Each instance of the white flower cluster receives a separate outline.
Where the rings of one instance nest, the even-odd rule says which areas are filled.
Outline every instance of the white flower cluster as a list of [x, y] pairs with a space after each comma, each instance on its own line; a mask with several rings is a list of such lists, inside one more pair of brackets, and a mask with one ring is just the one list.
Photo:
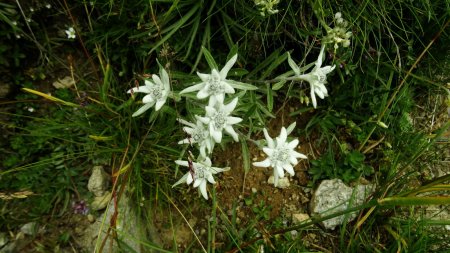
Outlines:
[[323, 57], [325, 46], [322, 46], [320, 53], [314, 67], [312, 71], [306, 74], [300, 74], [300, 69], [295, 62], [291, 58], [289, 53], [288, 56], [288, 62], [290, 66], [294, 71], [295, 75], [291, 80], [307, 81], [310, 85], [310, 90], [312, 103], [314, 108], [318, 107], [317, 106], [316, 94], [322, 99], [329, 95], [325, 85], [327, 83], [326, 76], [334, 70], [335, 65], [331, 66], [326, 66], [322, 67]]
[[170, 82], [168, 74], [164, 68], [160, 64], [160, 70], [159, 75], [160, 73], [161, 78], [155, 74], [152, 75], [152, 80], [144, 80], [145, 85], [132, 88], [126, 92], [134, 95], [134, 93], [145, 93], [148, 94], [144, 96], [142, 101], [144, 105], [135, 112], [132, 116], [135, 117], [140, 115], [155, 105], [155, 111], [158, 111], [165, 103], [170, 93]]
[[323, 40], [324, 43], [334, 43], [334, 46], [335, 50], [339, 48], [339, 43], [342, 43], [343, 48], [350, 46], [350, 39], [352, 35], [351, 31], [347, 32], [347, 30], [348, 22], [343, 19], [341, 13], [337, 12], [334, 17], [335, 28], [327, 27], [326, 28], [327, 32], [327, 36], [324, 37]]
[[[243, 119], [232, 115], [238, 104], [238, 97], [227, 99], [227, 95], [236, 93], [236, 89], [247, 90], [256, 90], [255, 86], [226, 78], [238, 58], [238, 54], [231, 54], [223, 68], [219, 69], [208, 49], [201, 48], [212, 71], [208, 74], [197, 72], [200, 82], [186, 88], [179, 92], [180, 95], [196, 92], [195, 97], [200, 100], [209, 99], [204, 108], [204, 116], [194, 115], [193, 120], [189, 121], [178, 118], [179, 122], [184, 125], [182, 130], [187, 134], [186, 138], [178, 142], [178, 144], [187, 144], [198, 149], [199, 157], [195, 157], [189, 149], [187, 161], [178, 160], [174, 162], [178, 165], [188, 167], [189, 171], [176, 182], [173, 187], [185, 182], [189, 185], [193, 182], [193, 187], [198, 189], [204, 198], [208, 200], [207, 183], [215, 184], [213, 175], [230, 169], [213, 167], [210, 156], [213, 152], [215, 145], [222, 142], [224, 133], [231, 136], [234, 141], [239, 142], [239, 137], [234, 128], [236, 124], [240, 123]], [[334, 49], [338, 48], [338, 44], [342, 43], [343, 47], [348, 47], [350, 43], [351, 32], [346, 32], [347, 23], [342, 17], [341, 13], [336, 13], [335, 18], [336, 27], [332, 29], [327, 27], [328, 35], [324, 38], [320, 52], [316, 61], [301, 68], [297, 65], [288, 52], [288, 63], [294, 73], [293, 77], [289, 72], [280, 77], [281, 81], [307, 81], [310, 85], [310, 94], [313, 107], [317, 107], [316, 95], [322, 99], [328, 96], [328, 91], [325, 85], [327, 81], [327, 76], [335, 69], [335, 65], [322, 66], [325, 57], [324, 53], [327, 44], [334, 43]], [[274, 185], [277, 186], [279, 179], [284, 177], [285, 171], [292, 176], [295, 174], [294, 167], [299, 163], [298, 159], [308, 159], [305, 155], [300, 153], [295, 150], [299, 142], [297, 138], [288, 142], [288, 135], [294, 130], [295, 122], [287, 128], [282, 127], [280, 134], [277, 138], [271, 138], [267, 130], [263, 129], [266, 145], [262, 149], [267, 156], [265, 160], [252, 163], [258, 167], [273, 167]], [[160, 65], [159, 75], [152, 75], [152, 80], [145, 80], [145, 85], [129, 89], [127, 93], [146, 93], [142, 100], [143, 106], [133, 113], [133, 117], [140, 115], [154, 106], [156, 111], [161, 110], [168, 97], [172, 95], [169, 76], [165, 69]], [[273, 8], [280, 0], [271, 0], [267, 1], [255, 0], [255, 4], [261, 7], [263, 11], [272, 14], [278, 11]], [[312, 66], [315, 66], [309, 73], [301, 73]]]
[[293, 167], [298, 164], [297, 158], [308, 159], [305, 155], [300, 153], [295, 150], [299, 142], [297, 138], [287, 143], [287, 137], [290, 132], [295, 128], [295, 122], [287, 129], [282, 127], [280, 135], [274, 139], [270, 137], [266, 129], [263, 130], [266, 140], [267, 146], [263, 148], [264, 153], [266, 153], [267, 157], [265, 160], [258, 162], [254, 162], [253, 165], [259, 167], [273, 167], [274, 186], [277, 187], [279, 179], [284, 177], [284, 171], [288, 172], [292, 176], [296, 175], [295, 174]]
[[68, 39], [75, 39], [76, 37], [76, 33], [73, 27], [69, 27], [66, 31], [65, 29], [66, 36], [67, 34]]
[[279, 12], [279, 10], [275, 9], [277, 4], [281, 1], [277, 0], [254, 0], [255, 5], [259, 8], [260, 14], [261, 16], [265, 16], [267, 12], [267, 14], [271, 15]]
[[[242, 118], [230, 116], [239, 102], [237, 97], [230, 102], [226, 104], [224, 102], [226, 94], [235, 94], [235, 88], [242, 88], [241, 83], [227, 79], [227, 75], [230, 70], [237, 60], [238, 54], [231, 57], [220, 71], [213, 65], [211, 65], [211, 74], [197, 73], [201, 82], [182, 90], [180, 94], [198, 91], [196, 97], [199, 99], [209, 98], [208, 103], [205, 107], [205, 116], [195, 115], [195, 124], [182, 119], [177, 119], [184, 125], [183, 130], [187, 133], [188, 137], [178, 143], [181, 144], [196, 144], [200, 152], [198, 160], [204, 161], [197, 163], [190, 161], [177, 161], [177, 164], [190, 167], [190, 171], [183, 176], [184, 177], [173, 186], [175, 186], [186, 179], [189, 185], [194, 179], [194, 187], [200, 186], [200, 191], [205, 199], [208, 199], [206, 188], [206, 181], [214, 184], [215, 182], [212, 175], [226, 170], [226, 169], [211, 167], [211, 161], [209, 157], [212, 153], [216, 143], [221, 143], [224, 131], [233, 138], [234, 141], [239, 141], [238, 135], [232, 126], [241, 122]], [[210, 55], [205, 48], [206, 55]], [[247, 87], [252, 88], [249, 84]]]

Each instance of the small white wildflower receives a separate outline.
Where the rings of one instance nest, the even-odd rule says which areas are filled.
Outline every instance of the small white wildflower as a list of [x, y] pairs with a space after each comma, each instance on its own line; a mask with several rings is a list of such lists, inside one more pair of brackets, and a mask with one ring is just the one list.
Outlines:
[[261, 16], [265, 16], [266, 12], [267, 13], [270, 15], [275, 14], [279, 12], [279, 10], [275, 9], [277, 4], [281, 1], [278, 0], [254, 0], [255, 5], [259, 8]]
[[222, 139], [222, 131], [225, 130], [237, 143], [238, 139], [238, 135], [233, 128], [232, 125], [241, 122], [242, 120], [241, 118], [229, 116], [236, 106], [239, 98], [234, 98], [230, 103], [226, 105], [221, 102], [212, 103], [211, 99], [209, 105], [205, 107], [206, 113], [205, 117], [196, 116], [197, 120], [198, 120], [207, 125], [208, 125], [210, 134], [216, 143], [220, 143]]
[[344, 48], [349, 46], [350, 44], [350, 38], [352, 34], [352, 32], [347, 32], [346, 29], [347, 31], [348, 22], [342, 18], [342, 14], [339, 12], [337, 12], [334, 17], [336, 27], [332, 28], [330, 27], [326, 27], [327, 32], [327, 36], [324, 37], [323, 40], [324, 43], [334, 43], [334, 48], [336, 49], [340, 48], [339, 47], [340, 42]]
[[19, 34], [17, 34], [14, 36], [18, 39], [22, 38], [21, 37]]
[[74, 39], [76, 38], [76, 34], [74, 29], [73, 27], [69, 27], [65, 32], [67, 35], [68, 39]]
[[11, 22], [13, 26], [17, 26], [17, 22], [15, 21], [13, 21]]
[[226, 79], [226, 77], [231, 68], [235, 63], [237, 59], [238, 55], [236, 54], [230, 59], [220, 71], [216, 69], [212, 69], [211, 74], [205, 74], [197, 72], [197, 74], [203, 82], [196, 84], [181, 91], [180, 94], [196, 91], [198, 90], [197, 97], [199, 99], [203, 99], [209, 97], [211, 102], [215, 103], [216, 101], [223, 102], [225, 93], [231, 94], [236, 93], [231, 83]]
[[32, 113], [33, 112], [36, 110], [32, 107], [27, 107], [27, 110]]
[[295, 174], [293, 167], [298, 164], [297, 158], [308, 159], [305, 155], [298, 152], [294, 150], [299, 143], [298, 139], [295, 139], [290, 142], [286, 142], [288, 133], [286, 128], [282, 127], [280, 135], [274, 140], [269, 135], [266, 129], [263, 129], [264, 134], [267, 142], [267, 146], [263, 148], [263, 152], [267, 154], [267, 158], [265, 160], [258, 162], [254, 162], [253, 165], [259, 167], [273, 167], [274, 186], [277, 187], [279, 178], [284, 178], [284, 169], [292, 176], [296, 175]]
[[210, 182], [211, 184], [215, 184], [215, 181], [213, 175], [221, 172], [229, 170], [229, 168], [222, 168], [212, 167], [211, 161], [209, 157], [205, 157], [203, 161], [199, 162], [195, 162], [178, 160], [174, 161], [179, 165], [189, 167], [190, 171], [186, 173], [183, 177], [172, 186], [173, 187], [185, 182], [189, 185], [193, 182], [193, 187], [195, 188], [199, 187], [200, 192], [205, 199], [208, 199], [207, 188], [207, 182]]
[[180, 144], [194, 144], [194, 143], [198, 144], [201, 156], [203, 157], [207, 157], [206, 151], [209, 154], [211, 154], [213, 150], [215, 144], [214, 140], [210, 135], [208, 128], [199, 120], [196, 121], [196, 124], [186, 121], [182, 119], [178, 119], [178, 121], [187, 126], [182, 129], [190, 136], [177, 143]]
[[30, 9], [30, 12], [34, 12], [34, 8], [30, 7], [29, 11]]
[[337, 12], [335, 15], [335, 19], [339, 19], [343, 17], [342, 16], [341, 12]]
[[52, 7], [51, 4], [48, 3], [44, 6], [48, 9], [50, 9]]
[[158, 111], [165, 103], [170, 92], [170, 82], [168, 74], [162, 66], [160, 66], [160, 70], [159, 75], [160, 73], [161, 78], [155, 74], [151, 75], [153, 80], [145, 80], [145, 85], [143, 86], [135, 87], [127, 91], [127, 93], [148, 93], [143, 98], [142, 102], [145, 104], [140, 108], [134, 113], [133, 112], [132, 118], [140, 115], [150, 108], [155, 105], [155, 111]]
[[314, 108], [318, 107], [315, 95], [317, 94], [322, 100], [324, 97], [328, 96], [328, 92], [325, 86], [326, 82], [327, 84], [326, 78], [327, 74], [331, 73], [335, 69], [335, 65], [331, 66], [327, 66], [321, 67], [323, 60], [323, 55], [325, 47], [323, 44], [319, 56], [313, 69], [310, 73], [301, 75], [300, 70], [296, 63], [292, 59], [288, 53], [288, 60], [289, 64], [294, 71], [297, 79], [304, 80], [310, 83], [311, 91], [311, 100]]
[[29, 23], [31, 23], [32, 19], [31, 21], [31, 18], [26, 18], [26, 22]]

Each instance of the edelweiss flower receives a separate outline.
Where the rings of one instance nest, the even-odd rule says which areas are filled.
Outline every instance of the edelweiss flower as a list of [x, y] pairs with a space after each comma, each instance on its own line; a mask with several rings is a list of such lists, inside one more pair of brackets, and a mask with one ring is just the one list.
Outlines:
[[207, 157], [206, 150], [210, 155], [212, 153], [215, 143], [210, 134], [208, 130], [203, 123], [199, 120], [196, 121], [196, 124], [186, 121], [182, 119], [177, 120], [188, 127], [183, 127], [183, 129], [186, 133], [190, 135], [189, 137], [177, 143], [180, 144], [192, 144], [197, 143], [199, 146], [200, 153], [202, 157]]
[[174, 187], [184, 182], [186, 182], [188, 185], [194, 182], [193, 186], [195, 188], [199, 187], [200, 192], [205, 199], [208, 199], [207, 188], [207, 181], [211, 183], [211, 184], [215, 184], [215, 179], [214, 181], [213, 175], [221, 172], [229, 170], [229, 168], [222, 168], [212, 167], [211, 159], [207, 157], [203, 161], [198, 163], [193, 161], [191, 166], [189, 165], [189, 161], [176, 160], [175, 162], [179, 165], [183, 166], [190, 167], [190, 171], [185, 174], [180, 180], [175, 183], [172, 187]]
[[300, 75], [300, 70], [296, 63], [292, 59], [288, 53], [288, 61], [290, 66], [296, 74], [295, 78], [309, 82], [311, 89], [311, 97], [312, 103], [315, 109], [317, 107], [317, 103], [315, 95], [316, 94], [322, 99], [328, 95], [327, 88], [326, 90], [325, 84], [327, 83], [326, 79], [326, 75], [334, 70], [335, 66], [329, 66], [321, 67], [325, 46], [322, 46], [319, 56], [315, 64], [315, 66], [311, 72], [307, 74]]
[[258, 162], [254, 162], [253, 165], [259, 167], [273, 167], [274, 184], [275, 188], [278, 184], [278, 179], [284, 177], [284, 169], [293, 177], [295, 173], [293, 167], [298, 164], [297, 158], [308, 159], [305, 155], [295, 151], [294, 149], [299, 143], [298, 139], [294, 139], [293, 141], [289, 142], [286, 141], [287, 137], [287, 133], [286, 128], [282, 127], [280, 135], [274, 141], [269, 135], [266, 129], [263, 130], [265, 137], [267, 141], [267, 147], [263, 148], [264, 153], [266, 153], [268, 157], [264, 161]]
[[65, 31], [65, 32], [67, 35], [68, 39], [74, 39], [76, 38], [76, 34], [74, 29], [73, 27], [69, 27], [68, 30]]
[[235, 91], [230, 82], [226, 78], [229, 71], [236, 61], [238, 56], [236, 54], [230, 59], [220, 71], [220, 72], [216, 69], [212, 69], [211, 74], [205, 74], [197, 72], [197, 74], [203, 82], [196, 84], [181, 91], [180, 94], [197, 91], [198, 89], [197, 98], [202, 99], [210, 97], [210, 101], [214, 103], [217, 101], [223, 103], [225, 93], [233, 94]]
[[148, 93], [144, 96], [142, 101], [145, 105], [138, 109], [132, 116], [134, 117], [138, 116], [143, 113], [154, 105], [157, 112], [165, 103], [168, 96], [170, 92], [170, 83], [168, 74], [162, 66], [160, 66], [160, 71], [159, 73], [162, 79], [158, 75], [154, 74], [152, 76], [153, 81], [149, 80], [145, 80], [145, 86], [134, 87], [126, 92], [129, 93]]
[[242, 120], [241, 118], [229, 116], [236, 106], [239, 98], [234, 98], [229, 104], [225, 105], [221, 102], [213, 103], [210, 99], [209, 105], [205, 107], [206, 113], [206, 117], [201, 117], [196, 115], [197, 120], [198, 120], [207, 125], [208, 125], [210, 134], [216, 143], [220, 143], [222, 139], [222, 131], [224, 130], [230, 135], [231, 135], [236, 142], [238, 141], [238, 137], [237, 133], [233, 129], [232, 125], [241, 122]]

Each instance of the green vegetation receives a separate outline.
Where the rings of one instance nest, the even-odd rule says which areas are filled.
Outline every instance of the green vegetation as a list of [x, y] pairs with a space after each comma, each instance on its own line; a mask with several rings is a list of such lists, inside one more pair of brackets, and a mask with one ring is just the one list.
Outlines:
[[[440, 163], [448, 157], [448, 118], [450, 71], [450, 4], [449, 0], [427, 1], [405, 1], [399, 0], [363, 1], [312, 0], [306, 1], [168, 0], [64, 1], [8, 1], [0, 4], [0, 86], [10, 89], [0, 99], [0, 231], [16, 233], [21, 225], [31, 221], [41, 222], [62, 219], [73, 213], [73, 204], [93, 199], [86, 186], [93, 166], [102, 164], [113, 177], [115, 195], [126, 193], [119, 185], [126, 186], [137, 214], [149, 229], [162, 220], [157, 231], [171, 230], [172, 237], [158, 246], [151, 240], [140, 242], [145, 252], [162, 247], [169, 251], [200, 252], [254, 252], [264, 248], [264, 252], [335, 251], [340, 252], [441, 252], [449, 248], [444, 239], [449, 219], [434, 219], [426, 211], [427, 205], [448, 212], [450, 179], [449, 170]], [[339, 178], [349, 185], [365, 180], [376, 184], [376, 190], [366, 203], [343, 212], [361, 211], [356, 221], [346, 223], [329, 233], [321, 233], [317, 216], [299, 224], [291, 224], [281, 202], [272, 199], [273, 190], [259, 192], [260, 180], [249, 178], [253, 170], [261, 171], [265, 182], [273, 170], [251, 166], [262, 153], [264, 127], [273, 138], [295, 121], [297, 125], [287, 133], [300, 140], [301, 150], [307, 156], [294, 171], [307, 170], [308, 182], [294, 189], [314, 189], [321, 180]], [[180, 119], [195, 123], [195, 115], [204, 116], [207, 100], [197, 100], [197, 91], [180, 94], [182, 90], [203, 81], [197, 73], [211, 74], [214, 69], [223, 70], [237, 53], [237, 59], [226, 75], [236, 92], [225, 95], [224, 104], [230, 104], [237, 97], [238, 102], [231, 115], [243, 119], [232, 126], [241, 143], [235, 144], [233, 135], [226, 130], [210, 156], [214, 167], [231, 168], [228, 172], [215, 175], [215, 186], [207, 182], [210, 199], [205, 201], [190, 184], [171, 188], [192, 167], [182, 166], [174, 160], [201, 162], [195, 145], [178, 145], [179, 141], [189, 138]], [[145, 102], [139, 89], [128, 95], [127, 90], [142, 86], [157, 75], [163, 80], [161, 69], [167, 70], [171, 92], [161, 109], [152, 107], [138, 117], [131, 117]], [[294, 63], [303, 75], [315, 70], [318, 59], [326, 66], [335, 66], [333, 71], [324, 75], [328, 94], [323, 100], [316, 92], [317, 106], [313, 105], [309, 81], [297, 77]], [[35, 246], [44, 253], [73, 242], [72, 234], [64, 230], [52, 241], [43, 239]], [[207, 232], [190, 231], [192, 240], [178, 244], [174, 231], [187, 224], [193, 216]], [[56, 88], [51, 84], [57, 81], [71, 84], [65, 88]], [[338, 32], [343, 39], [338, 44], [334, 39]], [[301, 202], [302, 208], [306, 213], [307, 205]], [[319, 56], [324, 46], [324, 57]], [[206, 223], [199, 221], [208, 216]]]

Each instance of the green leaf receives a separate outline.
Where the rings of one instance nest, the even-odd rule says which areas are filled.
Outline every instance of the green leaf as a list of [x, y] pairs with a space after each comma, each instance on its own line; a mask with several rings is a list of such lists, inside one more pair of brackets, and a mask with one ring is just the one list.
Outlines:
[[207, 61], [209, 66], [210, 66], [211, 70], [214, 69], [218, 70], [218, 66], [211, 54], [203, 45], [202, 47], [202, 52], [204, 55]]
[[238, 45], [236, 44], [230, 49], [230, 53], [229, 51], [227, 58], [227, 62], [233, 57], [237, 54], [238, 54]]
[[274, 91], [281, 89], [284, 85], [286, 82], [286, 80], [282, 80], [276, 83], [272, 86], [272, 90], [276, 90]]
[[248, 146], [245, 140], [241, 140], [241, 147], [242, 151], [243, 163], [245, 174], [246, 172], [247, 174], [250, 169], [250, 154]]
[[267, 84], [267, 105], [269, 112], [272, 112], [273, 108], [273, 92], [270, 86], [270, 84]]
[[256, 90], [259, 88], [255, 86], [250, 84], [245, 83], [232, 80], [227, 80], [228, 83], [234, 88], [244, 90]]

